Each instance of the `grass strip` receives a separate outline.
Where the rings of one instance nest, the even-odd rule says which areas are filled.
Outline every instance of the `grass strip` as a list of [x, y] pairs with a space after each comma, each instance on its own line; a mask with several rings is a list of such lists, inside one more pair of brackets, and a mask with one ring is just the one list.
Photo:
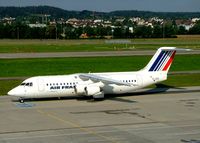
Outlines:
[[128, 39], [132, 42], [129, 44], [120, 44], [120, 40], [113, 40], [119, 42], [118, 44], [114, 42], [111, 44], [106, 43], [104, 39], [102, 40], [0, 40], [0, 53], [25, 53], [46, 52], [63, 52], [90, 51], [109, 51], [124, 50], [151, 49], [156, 49], [163, 46], [183, 47], [188, 48], [200, 48], [200, 37], [198, 38], [184, 38], [162, 39]]
[[22, 81], [23, 80], [0, 80], [0, 96], [5, 95], [6, 95], [8, 91], [20, 84]]
[[[146, 66], [146, 65], [150, 60], [152, 56], [133, 56], [131, 57], [106, 57], [72, 58], [59, 58], [37, 59], [4, 59], [0, 60], [0, 77], [15, 77], [26, 76], [24, 77], [43, 75], [59, 75], [77, 73], [100, 72], [109, 72], [130, 71], [134, 71], [139, 70]], [[187, 71], [200, 70], [200, 56], [198, 55], [177, 55], [174, 62], [171, 67], [170, 71]]]

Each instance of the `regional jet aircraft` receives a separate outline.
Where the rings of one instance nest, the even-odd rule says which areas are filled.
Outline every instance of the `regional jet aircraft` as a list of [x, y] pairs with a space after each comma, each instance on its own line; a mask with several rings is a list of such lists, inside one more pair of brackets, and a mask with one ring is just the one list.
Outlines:
[[183, 49], [178, 49], [174, 47], [160, 47], [157, 51], [148, 64], [142, 69], [138, 71], [134, 72], [117, 72], [95, 73], [80, 73], [68, 75], [46, 76], [41, 76], [33, 77], [29, 78], [24, 81], [18, 86], [8, 92], [8, 95], [18, 97], [20, 102], [24, 102], [24, 99], [41, 98], [63, 97], [70, 96], [92, 96], [94, 99], [99, 98], [104, 98], [104, 94], [116, 94], [131, 93], [138, 89], [140, 89], [153, 84], [166, 80], [168, 71], [171, 65], [177, 50], [185, 50]]

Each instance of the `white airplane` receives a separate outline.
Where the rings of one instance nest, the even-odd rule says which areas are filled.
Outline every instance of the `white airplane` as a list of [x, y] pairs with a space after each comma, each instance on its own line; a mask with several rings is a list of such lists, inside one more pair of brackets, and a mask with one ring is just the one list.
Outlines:
[[[104, 94], [116, 94], [131, 93], [138, 89], [140, 89], [153, 84], [163, 81], [167, 79], [167, 74], [170, 67], [174, 58], [175, 54], [178, 49], [174, 47], [160, 47], [147, 65], [147, 66], [140, 70], [135, 72], [117, 72], [95, 73], [80, 73], [68, 75], [46, 76], [41, 76], [33, 77], [29, 78], [24, 81], [18, 86], [8, 92], [8, 95], [18, 97], [20, 102], [24, 102], [24, 99], [37, 98], [50, 98], [55, 97], [78, 96], [91, 96], [94, 98], [104, 98]], [[186, 49], [179, 49], [182, 50], [188, 50]]]

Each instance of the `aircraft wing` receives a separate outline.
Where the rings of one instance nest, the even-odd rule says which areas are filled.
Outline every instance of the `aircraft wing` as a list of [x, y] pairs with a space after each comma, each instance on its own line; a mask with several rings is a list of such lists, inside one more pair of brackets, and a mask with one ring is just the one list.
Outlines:
[[113, 84], [120, 85], [131, 86], [132, 84], [121, 82], [120, 81], [109, 78], [103, 77], [98, 75], [90, 74], [80, 74], [79, 77], [84, 80], [89, 80], [89, 79], [94, 82], [101, 82], [107, 84]]

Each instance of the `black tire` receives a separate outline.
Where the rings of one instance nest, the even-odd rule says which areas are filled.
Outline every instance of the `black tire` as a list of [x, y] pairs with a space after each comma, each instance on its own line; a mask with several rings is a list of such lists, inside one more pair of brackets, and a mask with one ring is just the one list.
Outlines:
[[20, 98], [19, 101], [20, 103], [24, 103], [24, 99]]

